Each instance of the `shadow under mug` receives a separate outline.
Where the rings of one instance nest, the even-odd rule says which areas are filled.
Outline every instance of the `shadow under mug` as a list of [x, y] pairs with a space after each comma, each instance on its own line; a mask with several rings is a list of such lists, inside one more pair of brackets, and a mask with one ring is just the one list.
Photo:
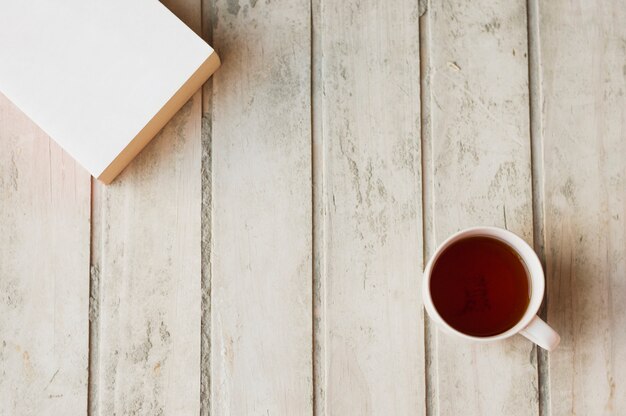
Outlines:
[[[522, 238], [507, 230], [495, 227], [475, 227], [460, 231], [446, 239], [436, 250], [425, 268], [423, 284], [423, 299], [425, 307], [431, 319], [447, 332], [473, 341], [486, 342], [504, 339], [519, 333], [546, 350], [551, 351], [555, 349], [559, 343], [560, 337], [556, 331], [536, 315], [541, 305], [545, 290], [545, 279], [542, 266], [535, 252]], [[496, 335], [482, 337], [469, 335], [459, 331], [448, 324], [437, 311], [433, 302], [431, 291], [431, 283], [433, 268], [436, 261], [447, 248], [456, 242], [470, 237], [489, 237], [497, 239], [503, 242], [516, 252], [526, 265], [530, 289], [530, 298], [528, 306], [524, 314], [516, 324], [506, 331]]]

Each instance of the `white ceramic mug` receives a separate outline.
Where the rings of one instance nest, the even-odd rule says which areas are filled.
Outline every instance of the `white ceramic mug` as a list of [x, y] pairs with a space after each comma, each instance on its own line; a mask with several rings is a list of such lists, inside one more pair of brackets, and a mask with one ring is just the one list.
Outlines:
[[[423, 296], [425, 308], [432, 319], [446, 331], [466, 339], [481, 342], [495, 341], [507, 338], [519, 333], [546, 350], [551, 351], [555, 349], [559, 343], [560, 337], [556, 331], [536, 315], [541, 305], [545, 290], [545, 280], [542, 266], [535, 252], [522, 238], [507, 230], [495, 227], [476, 227], [460, 231], [445, 240], [437, 249], [425, 268], [423, 286]], [[505, 243], [517, 253], [526, 265], [530, 291], [530, 300], [526, 311], [520, 320], [510, 329], [502, 333], [493, 336], [481, 337], [473, 336], [460, 332], [452, 327], [440, 316], [433, 303], [430, 284], [432, 277], [433, 266], [442, 253], [451, 245], [460, 240], [479, 236], [495, 238]]]

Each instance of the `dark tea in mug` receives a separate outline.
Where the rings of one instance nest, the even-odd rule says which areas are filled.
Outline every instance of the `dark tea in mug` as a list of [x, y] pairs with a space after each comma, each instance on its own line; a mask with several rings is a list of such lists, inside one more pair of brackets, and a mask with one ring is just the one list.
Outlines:
[[508, 330], [517, 324], [524, 315], [529, 303], [530, 290], [528, 272], [522, 259], [508, 244], [496, 238], [480, 236], [467, 238], [454, 242], [441, 253], [434, 264], [430, 284], [430, 289], [434, 307], [445, 322], [458, 331], [475, 337], [485, 337], [497, 335]]

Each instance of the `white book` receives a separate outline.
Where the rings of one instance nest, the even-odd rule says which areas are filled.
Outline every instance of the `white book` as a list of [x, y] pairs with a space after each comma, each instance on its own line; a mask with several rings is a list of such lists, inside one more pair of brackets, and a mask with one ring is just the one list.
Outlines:
[[220, 61], [213, 49], [166, 8], [156, 0], [28, 0], [0, 0], [0, 91], [6, 96], [95, 177], [106, 183], [110, 183], [157, 133], [219, 66]]

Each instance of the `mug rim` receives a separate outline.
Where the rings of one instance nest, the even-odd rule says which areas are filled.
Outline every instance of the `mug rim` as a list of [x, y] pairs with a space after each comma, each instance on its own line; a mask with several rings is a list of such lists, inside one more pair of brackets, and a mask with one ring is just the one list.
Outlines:
[[[537, 255], [529, 244], [515, 233], [499, 227], [489, 226], [477, 226], [463, 229], [451, 235], [438, 246], [428, 262], [424, 270], [423, 297], [424, 305], [429, 315], [447, 331], [466, 339], [479, 342], [486, 342], [504, 339], [512, 336], [518, 333], [528, 326], [541, 306], [545, 290], [545, 279], [542, 265]], [[526, 267], [530, 285], [530, 298], [529, 303], [524, 314], [517, 323], [506, 331], [495, 335], [484, 337], [475, 336], [464, 333], [454, 328], [443, 319], [436, 309], [433, 302], [430, 287], [433, 266], [441, 255], [449, 246], [458, 241], [466, 238], [480, 236], [497, 238], [506, 244], [520, 256]]]

